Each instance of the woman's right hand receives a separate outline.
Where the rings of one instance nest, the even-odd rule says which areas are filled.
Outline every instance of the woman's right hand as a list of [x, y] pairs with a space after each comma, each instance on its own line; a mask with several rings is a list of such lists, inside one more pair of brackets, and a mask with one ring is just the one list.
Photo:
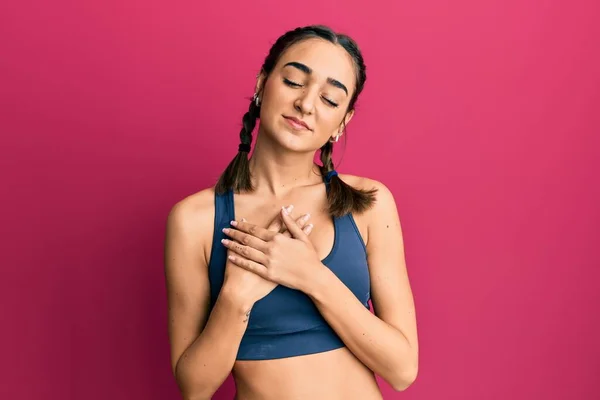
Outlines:
[[[278, 285], [251, 272], [237, 266], [227, 259], [225, 270], [224, 281], [222, 289], [223, 294], [229, 297], [229, 299], [239, 304], [245, 309], [249, 311], [256, 301], [260, 300], [271, 292]], [[296, 224], [308, 235], [311, 233], [313, 225], [307, 223], [311, 215], [305, 214], [296, 219]], [[279, 213], [276, 218], [270, 224], [267, 229], [273, 231], [281, 231], [282, 227], [285, 227], [281, 220]], [[281, 234], [291, 237], [291, 234], [286, 230]], [[227, 257], [231, 254], [231, 250], [227, 250]]]

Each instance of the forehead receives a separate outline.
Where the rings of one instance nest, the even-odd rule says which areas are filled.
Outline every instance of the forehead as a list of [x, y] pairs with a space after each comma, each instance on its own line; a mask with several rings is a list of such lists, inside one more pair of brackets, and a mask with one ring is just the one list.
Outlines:
[[278, 63], [279, 67], [293, 61], [304, 64], [313, 70], [312, 74], [319, 79], [333, 78], [345, 84], [349, 89], [355, 87], [355, 73], [353, 61], [351, 57], [345, 49], [341, 46], [322, 39], [308, 39], [292, 46], [285, 51]]

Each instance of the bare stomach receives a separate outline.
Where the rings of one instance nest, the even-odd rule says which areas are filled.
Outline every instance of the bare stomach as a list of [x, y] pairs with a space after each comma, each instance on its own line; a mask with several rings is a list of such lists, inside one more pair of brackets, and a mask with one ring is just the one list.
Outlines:
[[310, 355], [271, 360], [249, 361], [236, 361], [233, 370], [233, 375], [237, 389], [236, 400], [299, 400], [303, 399], [320, 400], [350, 400], [354, 399], [369, 400], [381, 400], [382, 396], [373, 373], [363, 364], [346, 348], [342, 348], [331, 351]]

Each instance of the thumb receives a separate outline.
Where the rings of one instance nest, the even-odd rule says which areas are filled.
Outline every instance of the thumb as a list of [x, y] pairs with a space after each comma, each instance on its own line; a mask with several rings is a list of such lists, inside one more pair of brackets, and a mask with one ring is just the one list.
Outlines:
[[[268, 230], [276, 232], [281, 232], [281, 228], [283, 227], [283, 223], [279, 215], [277, 215], [272, 221], [268, 227], [267, 226], [267, 230]], [[287, 207], [288, 214], [289, 212], [290, 214], [293, 208], [293, 205], [291, 205]]]
[[282, 218], [283, 222], [287, 228], [294, 238], [304, 241], [308, 240], [307, 239], [307, 235], [303, 231], [291, 217], [285, 208], [282, 208], [281, 213]]

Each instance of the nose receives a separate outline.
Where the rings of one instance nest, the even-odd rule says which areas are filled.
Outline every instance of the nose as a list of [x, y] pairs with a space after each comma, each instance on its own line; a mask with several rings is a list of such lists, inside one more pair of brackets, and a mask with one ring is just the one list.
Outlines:
[[311, 115], [313, 112], [315, 104], [316, 91], [307, 89], [308, 90], [303, 90], [294, 103], [295, 109], [303, 114]]

